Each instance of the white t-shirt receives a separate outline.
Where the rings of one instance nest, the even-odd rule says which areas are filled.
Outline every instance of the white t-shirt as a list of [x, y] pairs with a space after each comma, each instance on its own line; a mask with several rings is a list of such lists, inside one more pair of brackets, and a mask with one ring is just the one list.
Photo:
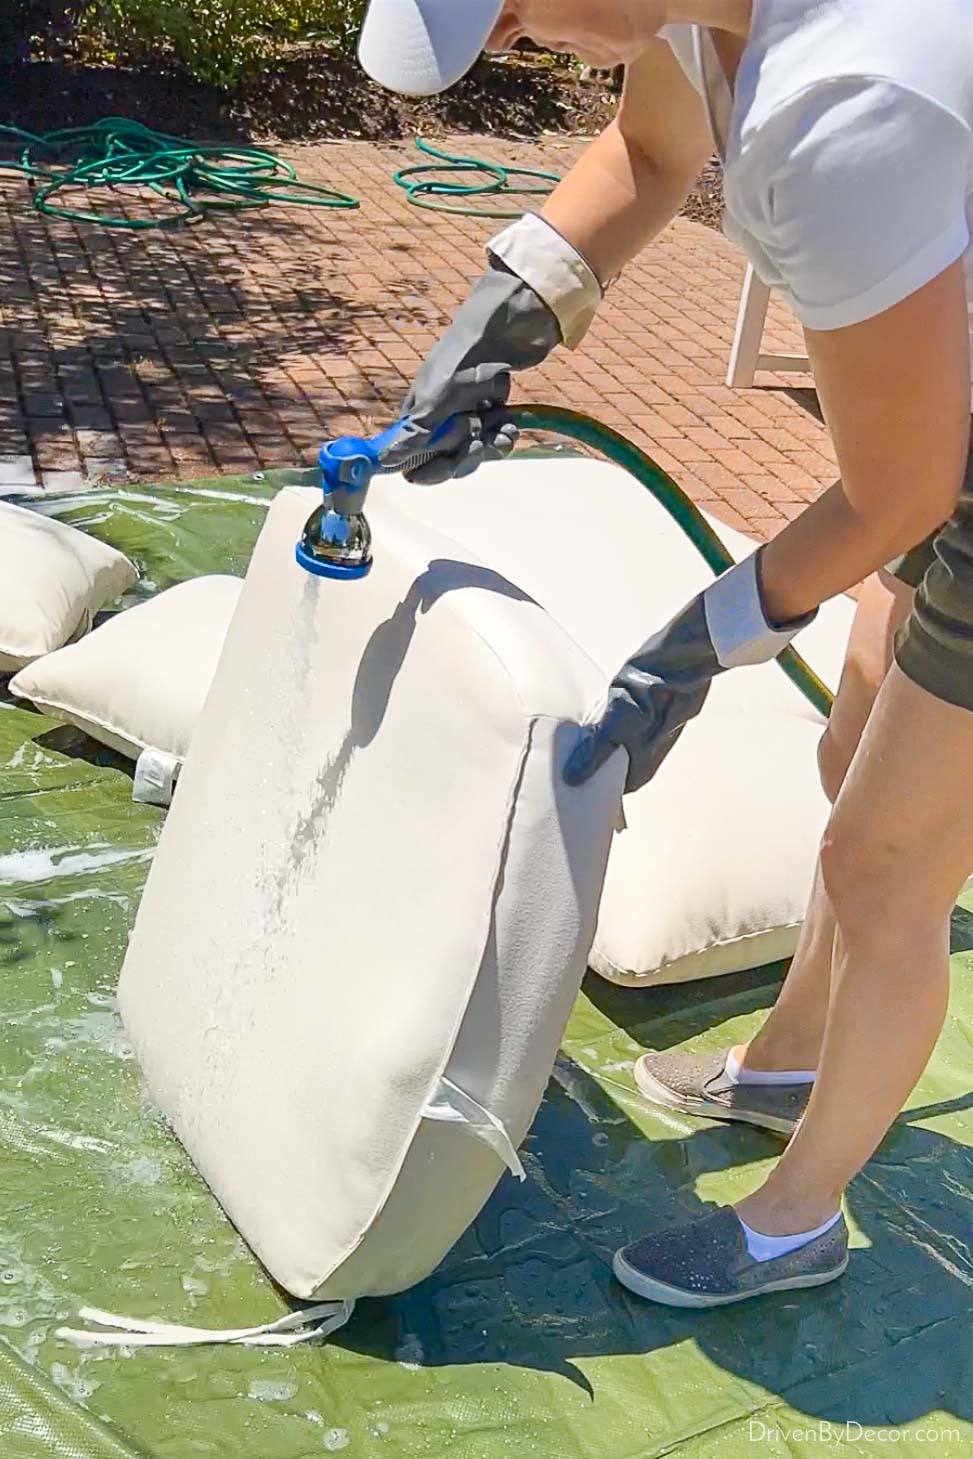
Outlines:
[[[973, 0], [754, 0], [751, 35], [735, 80], [732, 105], [724, 108], [725, 135], [717, 138], [724, 155], [725, 231], [748, 255], [759, 277], [788, 296], [799, 319], [811, 329], [828, 330], [860, 322], [897, 304], [965, 255], [969, 297], [973, 300], [971, 232], [973, 225]], [[721, 108], [710, 37], [693, 25], [672, 25], [663, 31], [691, 82], [708, 99], [719, 130]]]

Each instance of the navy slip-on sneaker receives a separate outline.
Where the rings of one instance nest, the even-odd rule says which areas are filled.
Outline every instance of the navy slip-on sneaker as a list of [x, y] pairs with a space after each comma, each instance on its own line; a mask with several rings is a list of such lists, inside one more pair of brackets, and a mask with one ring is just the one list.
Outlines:
[[843, 1215], [824, 1234], [782, 1256], [758, 1263], [749, 1253], [743, 1228], [732, 1207], [721, 1207], [695, 1222], [637, 1240], [616, 1252], [613, 1263], [614, 1275], [628, 1290], [645, 1299], [668, 1305], [689, 1308], [706, 1308], [729, 1304], [766, 1293], [817, 1286], [841, 1277], [848, 1264], [848, 1231]]

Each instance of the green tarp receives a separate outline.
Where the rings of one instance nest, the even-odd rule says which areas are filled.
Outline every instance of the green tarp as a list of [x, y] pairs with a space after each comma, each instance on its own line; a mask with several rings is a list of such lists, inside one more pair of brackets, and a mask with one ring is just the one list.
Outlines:
[[[303, 1459], [341, 1450], [356, 1459], [640, 1459], [672, 1453], [691, 1459], [890, 1453], [948, 1459], [973, 1450], [973, 993], [969, 913], [954, 917], [953, 994], [948, 1027], [912, 1105], [848, 1196], [856, 1249], [848, 1276], [818, 1293], [766, 1298], [723, 1311], [688, 1315], [631, 1300], [611, 1279], [610, 1254], [624, 1239], [750, 1189], [780, 1149], [774, 1137], [745, 1127], [725, 1128], [649, 1109], [634, 1096], [630, 1067], [639, 1047], [711, 1047], [744, 1039], [775, 996], [780, 969], [654, 992], [615, 990], [591, 978], [578, 1002], [546, 1100], [525, 1147], [526, 1185], [505, 1177], [480, 1219], [431, 1279], [396, 1300], [361, 1303], [351, 1325], [324, 1346], [280, 1352], [220, 1348], [80, 1352], [55, 1339], [54, 1329], [84, 1304], [197, 1325], [251, 1325], [281, 1314], [286, 1304], [229, 1225], [146, 1097], [114, 1008], [114, 992], [123, 950], [162, 821], [161, 812], [131, 804], [129, 778], [110, 755], [78, 759], [70, 732], [0, 700], [0, 1420], [1, 1458]], [[178, 489], [100, 493], [47, 507], [129, 552], [139, 563], [142, 595], [205, 571], [243, 572], [273, 486], [251, 478]]]

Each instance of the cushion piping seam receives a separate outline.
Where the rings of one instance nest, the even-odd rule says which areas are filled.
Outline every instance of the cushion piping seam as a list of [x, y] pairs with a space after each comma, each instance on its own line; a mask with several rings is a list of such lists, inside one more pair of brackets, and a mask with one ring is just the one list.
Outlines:
[[[75, 714], [101, 729], [137, 747], [142, 751], [149, 749], [156, 749], [161, 751], [163, 747], [143, 740], [137, 736], [127, 732], [93, 714], [87, 714], [78, 708], [73, 708], [56, 700], [47, 698], [35, 699], [23, 692], [12, 690], [14, 697], [23, 699], [42, 710], [46, 708], [57, 710], [66, 715]], [[184, 755], [173, 756], [181, 762], [185, 759]], [[175, 754], [168, 750], [164, 753]]]
[[776, 922], [753, 931], [726, 938], [714, 940], [681, 954], [667, 963], [661, 963], [652, 972], [638, 973], [624, 967], [607, 954], [600, 951], [597, 936], [592, 950], [597, 953], [612, 970], [627, 977], [647, 981], [663, 968], [676, 966], [680, 963], [714, 949], [733, 946], [773, 932], [793, 929], [801, 927], [805, 919], [801, 918], [785, 922]]

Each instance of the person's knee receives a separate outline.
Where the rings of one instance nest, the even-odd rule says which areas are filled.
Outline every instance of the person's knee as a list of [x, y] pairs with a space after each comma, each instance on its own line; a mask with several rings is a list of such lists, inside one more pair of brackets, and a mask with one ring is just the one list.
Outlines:
[[862, 585], [839, 688], [829, 721], [818, 747], [818, 765], [820, 781], [828, 800], [834, 804], [848, 771], [873, 705], [891, 663], [894, 638], [911, 609], [915, 591], [883, 572], [871, 577]]
[[915, 932], [939, 925], [942, 918], [939, 889], [926, 878], [906, 846], [889, 840], [878, 841], [868, 826], [844, 812], [840, 798], [826, 826], [819, 853], [821, 880], [837, 925], [846, 942], [864, 941], [873, 947], [887, 940], [892, 951]]
[[848, 770], [854, 749], [849, 750], [840, 744], [830, 730], [825, 730], [818, 744], [817, 759], [819, 777], [822, 788], [829, 802], [833, 805], [837, 797]]
[[863, 837], [841, 822], [841, 818], [833, 813], [823, 838], [820, 850], [820, 870], [823, 886], [837, 926], [846, 942], [856, 943], [864, 937], [870, 941], [881, 937], [891, 923], [885, 915], [892, 892], [891, 868], [882, 858], [874, 859]]

